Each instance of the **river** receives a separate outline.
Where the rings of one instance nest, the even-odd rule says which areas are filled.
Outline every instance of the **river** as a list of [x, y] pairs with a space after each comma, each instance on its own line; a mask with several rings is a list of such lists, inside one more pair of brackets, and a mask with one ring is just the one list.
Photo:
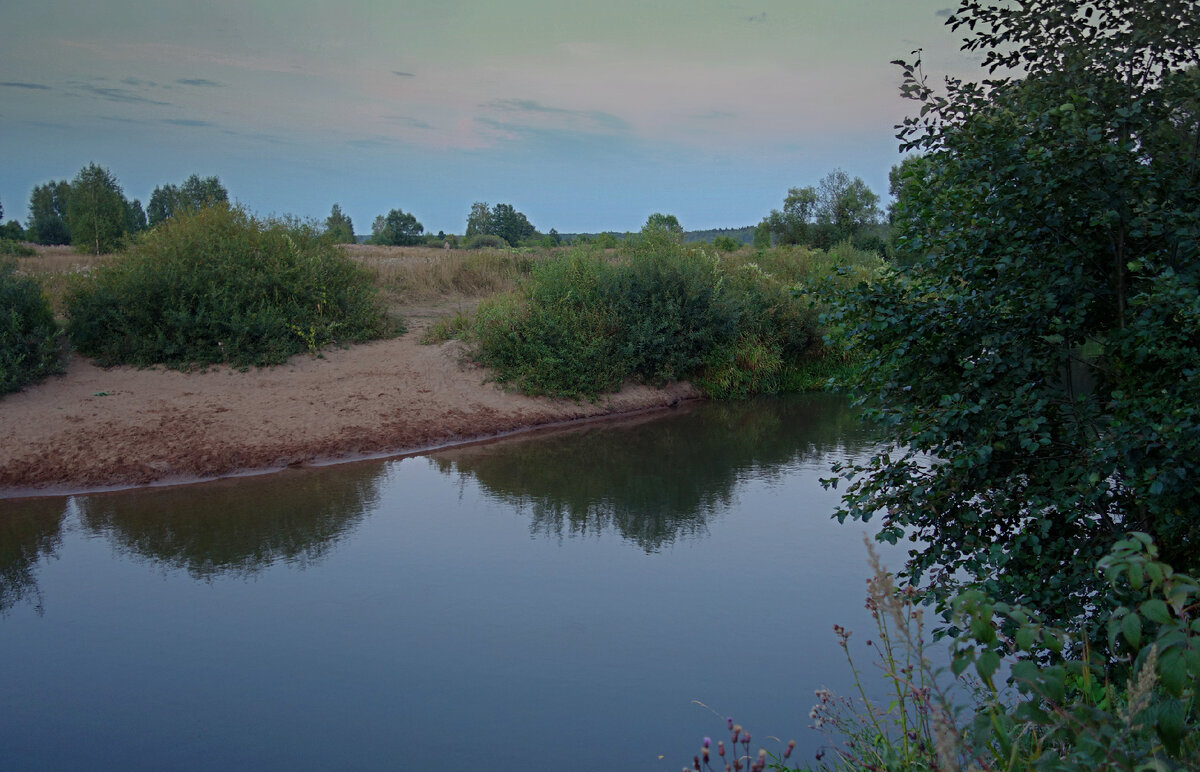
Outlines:
[[[772, 751], [792, 737], [808, 759], [826, 740], [806, 726], [817, 686], [849, 692], [852, 681], [830, 627], [836, 622], [869, 636], [871, 625], [862, 603], [867, 572], [862, 525], [832, 521], [838, 494], [819, 485], [834, 460], [867, 455], [871, 439], [839, 396], [811, 395], [738, 404], [699, 404], [635, 419], [595, 423], [400, 459], [364, 462], [171, 488], [0, 503], [0, 756], [8, 769], [296, 769], [677, 770], [690, 762], [703, 736], [723, 737], [726, 714], [748, 727]], [[898, 567], [903, 551], [891, 547], [884, 557]]]

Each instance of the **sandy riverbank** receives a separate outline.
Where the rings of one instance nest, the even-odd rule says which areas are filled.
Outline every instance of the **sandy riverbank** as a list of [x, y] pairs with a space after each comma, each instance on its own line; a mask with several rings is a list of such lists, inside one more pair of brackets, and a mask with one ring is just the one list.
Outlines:
[[487, 372], [462, 361], [460, 343], [421, 346], [419, 328], [399, 338], [324, 352], [323, 357], [299, 356], [282, 366], [244, 372], [224, 368], [188, 373], [160, 369], [100, 368], [78, 355], [69, 359], [66, 374], [0, 399], [0, 498], [188, 481], [371, 455], [409, 452], [434, 446], [492, 436], [531, 426], [667, 406], [697, 396], [687, 383], [660, 390], [632, 385], [596, 404], [528, 397], [507, 392], [486, 381]]

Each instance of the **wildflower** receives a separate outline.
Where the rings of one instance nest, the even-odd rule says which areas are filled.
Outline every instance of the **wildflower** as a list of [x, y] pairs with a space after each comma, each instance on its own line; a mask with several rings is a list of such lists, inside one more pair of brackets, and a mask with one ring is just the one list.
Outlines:
[[786, 760], [789, 758], [794, 749], [796, 744], [794, 740], [790, 740], [785, 751], [784, 750], [783, 759]]

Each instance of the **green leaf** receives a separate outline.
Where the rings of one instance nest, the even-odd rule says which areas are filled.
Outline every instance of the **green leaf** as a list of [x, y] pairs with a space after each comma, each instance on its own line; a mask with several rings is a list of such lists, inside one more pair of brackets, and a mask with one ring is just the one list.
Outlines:
[[1139, 608], [1141, 615], [1152, 621], [1162, 624], [1169, 622], [1171, 618], [1168, 607], [1165, 602], [1159, 599], [1151, 599], [1142, 603]]
[[999, 667], [1001, 661], [999, 655], [994, 652], [982, 652], [976, 659], [976, 670], [985, 683], [992, 684], [992, 677]]
[[1121, 632], [1130, 645], [1135, 649], [1139, 647], [1141, 642], [1141, 621], [1139, 616], [1135, 614], [1127, 614], [1121, 621]]

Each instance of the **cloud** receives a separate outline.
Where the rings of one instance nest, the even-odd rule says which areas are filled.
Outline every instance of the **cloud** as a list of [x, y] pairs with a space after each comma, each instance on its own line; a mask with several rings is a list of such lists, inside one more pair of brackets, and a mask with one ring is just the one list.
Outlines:
[[225, 84], [202, 78], [191, 78], [187, 79], [177, 79], [175, 83], [182, 85], [201, 87], [224, 87]]
[[768, 16], [766, 12], [762, 12], [762, 13], [748, 17], [747, 16], [745, 20], [750, 23], [768, 23]]
[[147, 104], [161, 106], [170, 106], [170, 103], [143, 97], [127, 89], [110, 87], [100, 87], [88, 84], [82, 84], [77, 86], [80, 90], [110, 101], [135, 104]]
[[393, 115], [387, 115], [383, 118], [390, 122], [404, 125], [413, 128], [425, 130], [436, 130], [436, 127], [424, 121], [405, 116]]
[[131, 86], [137, 87], [138, 86], [156, 87], [159, 85], [152, 81], [144, 80], [134, 77], [129, 77], [122, 79], [121, 83]]
[[616, 115], [598, 110], [575, 110], [544, 105], [534, 100], [518, 99], [498, 99], [481, 106], [509, 113], [521, 113], [563, 117], [576, 122], [583, 122], [591, 125], [591, 128], [609, 132], [623, 132], [630, 128], [628, 123]]
[[31, 90], [52, 90], [51, 87], [40, 84], [21, 82], [0, 82], [0, 87], [17, 88]]
[[212, 127], [217, 125], [209, 121], [192, 119], [163, 119], [162, 122], [168, 124], [185, 127]]
[[407, 72], [395, 70], [391, 73], [399, 77], [405, 78], [409, 78], [416, 77], [414, 73]]
[[347, 141], [346, 144], [350, 146], [362, 149], [377, 149], [389, 147], [395, 143], [387, 139], [359, 139]]
[[944, 8], [936, 11], [935, 16], [939, 18], [946, 18], [950, 17], [953, 13], [954, 9], [950, 8]]

